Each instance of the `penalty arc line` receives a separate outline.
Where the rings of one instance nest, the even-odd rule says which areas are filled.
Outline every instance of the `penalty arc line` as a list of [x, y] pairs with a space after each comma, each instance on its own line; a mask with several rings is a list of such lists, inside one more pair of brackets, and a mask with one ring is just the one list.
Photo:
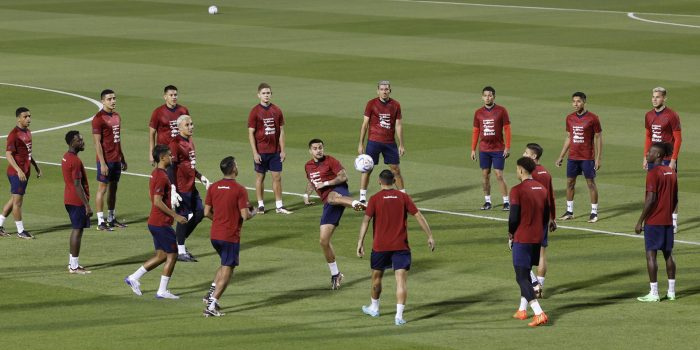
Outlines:
[[637, 16], [636, 16], [634, 12], [629, 12], [627, 15], [629, 18], [640, 21], [649, 23], [666, 25], [683, 27], [692, 28], [700, 28], [700, 25], [693, 25], [677, 23], [670, 22], [658, 21], [641, 18]]

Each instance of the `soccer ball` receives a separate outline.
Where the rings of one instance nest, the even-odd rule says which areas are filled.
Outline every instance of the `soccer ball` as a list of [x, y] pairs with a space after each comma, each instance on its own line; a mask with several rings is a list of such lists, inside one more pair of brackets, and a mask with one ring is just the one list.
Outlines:
[[368, 172], [372, 170], [374, 166], [374, 163], [372, 158], [366, 154], [361, 154], [356, 158], [354, 163], [355, 167], [356, 170], [362, 173], [364, 173]]
[[208, 13], [212, 15], [217, 14], [218, 12], [218, 7], [213, 5], [208, 8]]

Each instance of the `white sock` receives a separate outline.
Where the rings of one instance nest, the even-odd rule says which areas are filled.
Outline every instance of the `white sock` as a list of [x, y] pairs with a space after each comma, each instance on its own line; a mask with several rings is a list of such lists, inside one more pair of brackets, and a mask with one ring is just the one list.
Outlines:
[[534, 300], [530, 302], [530, 306], [533, 311], [536, 314], [534, 315], [539, 315], [543, 313], [543, 311], [540, 305], [539, 304], [537, 299], [532, 299]]
[[184, 245], [177, 245], [178, 250], [178, 254], [185, 254], [187, 253], [186, 248], [186, 246]]
[[373, 310], [377, 311], [379, 308], [379, 299], [372, 299], [371, 297], [371, 304], [370, 308]]
[[401, 189], [400, 192], [405, 193], [406, 193], [405, 187], [404, 189]]
[[258, 203], [258, 207], [264, 207], [264, 202], [263, 200], [259, 200]]
[[658, 296], [658, 282], [653, 282], [655, 283], [650, 283], [650, 294], [657, 296]]
[[132, 274], [129, 277], [129, 279], [135, 280], [139, 280], [144, 274], [148, 272], [145, 268], [146, 267], [142, 266]]
[[104, 223], [105, 219], [104, 221], [104, 213], [102, 212], [97, 212], [98, 225]]
[[567, 212], [573, 213], [574, 207], [574, 201], [566, 201]]
[[404, 304], [397, 304], [396, 307], [396, 314], [395, 319], [403, 319], [403, 313], [405, 306]]
[[278, 209], [282, 207], [283, 207], [283, 201], [281, 200], [276, 200], [276, 208]]
[[157, 293], [160, 294], [162, 294], [166, 292], [167, 291], [167, 287], [170, 279], [170, 277], [161, 275], [161, 278], [159, 288]]
[[535, 275], [531, 270], [530, 272], [531, 282], [534, 283], [538, 281], [536, 276]]
[[108, 216], [107, 221], [110, 222], [114, 220], [115, 218], [115, 210], [108, 210]]
[[491, 196], [489, 195], [485, 195], [484, 198], [485, 198], [485, 202], [490, 203], [491, 203]]
[[367, 190], [365, 189], [360, 189], [360, 200], [366, 200]]
[[528, 303], [526, 299], [523, 297], [522, 296], [520, 300], [520, 304], [518, 310], [519, 311], [525, 311], [527, 308]]
[[337, 275], [339, 272], [339, 268], [338, 270], [337, 263], [335, 262], [331, 262], [333, 263], [328, 263], [328, 267], [329, 265], [331, 275]]
[[593, 214], [597, 214], [598, 212], [598, 205], [597, 203], [595, 204], [591, 204], [591, 213]]
[[210, 310], [215, 310], [216, 303], [218, 302], [218, 299], [214, 298], [215, 297], [210, 297], [210, 302], [208, 308]]
[[669, 279], [668, 282], [668, 293], [674, 293], [675, 295], [675, 279]]
[[545, 278], [544, 276], [537, 276], [537, 279], [541, 286], [544, 286]]
[[15, 222], [17, 229], [18, 233], [23, 232], [24, 232], [24, 228], [23, 223], [22, 221], [17, 221]]
[[72, 254], [69, 254], [69, 260], [70, 268], [75, 270], [76, 269], [78, 268], [79, 264], [79, 257], [73, 257]]
[[[678, 225], [677, 223], [678, 219], [678, 215], [677, 213], [673, 213], [672, 215], [673, 225], [675, 227], [679, 226]], [[2, 221], [4, 221], [4, 218], [0, 217], [0, 226], [2, 226]]]
[[503, 199], [503, 203], [509, 203], [509, 196], [504, 196], [502, 197]]
[[0, 215], [0, 226], [4, 226], [4, 224], [6, 217], [2, 215]]

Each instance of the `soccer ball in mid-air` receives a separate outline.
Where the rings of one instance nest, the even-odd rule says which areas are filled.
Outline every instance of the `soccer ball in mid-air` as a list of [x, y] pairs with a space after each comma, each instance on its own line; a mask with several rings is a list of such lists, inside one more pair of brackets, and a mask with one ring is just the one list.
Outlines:
[[362, 173], [365, 173], [370, 171], [373, 169], [374, 165], [373, 159], [368, 155], [366, 154], [361, 154], [356, 158], [354, 163], [355, 167], [356, 170]]
[[208, 13], [212, 15], [217, 14], [218, 12], [218, 7], [213, 5], [208, 8]]

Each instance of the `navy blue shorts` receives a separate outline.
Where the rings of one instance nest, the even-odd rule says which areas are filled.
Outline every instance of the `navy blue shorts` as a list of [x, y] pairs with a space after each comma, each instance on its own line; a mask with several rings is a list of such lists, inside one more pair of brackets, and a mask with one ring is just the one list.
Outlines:
[[548, 247], [548, 227], [544, 229], [544, 234], [543, 239], [541, 245], [543, 247]]
[[384, 143], [372, 141], [368, 141], [366, 148], [366, 154], [372, 158], [375, 165], [379, 163], [379, 154], [381, 153], [384, 160], [384, 164], [391, 164], [396, 165], [400, 164], [400, 158], [397, 145], [394, 143]]
[[392, 267], [394, 271], [402, 269], [410, 270], [411, 262], [411, 254], [410, 250], [404, 250], [400, 251], [392, 251], [378, 252], [372, 251], [370, 265], [373, 270], [384, 270]]
[[219, 255], [221, 259], [221, 266], [227, 266], [234, 267], [239, 265], [239, 256], [240, 244], [219, 240], [213, 240], [212, 238], [211, 243], [212, 245]]
[[70, 205], [66, 204], [65, 207], [71, 221], [72, 229], [81, 229], [90, 227], [90, 218], [87, 216], [86, 211], [84, 206], [78, 206]]
[[148, 225], [148, 228], [151, 233], [153, 238], [154, 246], [155, 250], [162, 250], [167, 253], [178, 253], [175, 232], [171, 226], [158, 226]]
[[[320, 222], [320, 225], [330, 224], [335, 226], [339, 226], [340, 219], [341, 219], [345, 209], [345, 207], [341, 205], [333, 205], [328, 203], [324, 203], [323, 211]], [[349, 190], [346, 183], [335, 187], [332, 191], [344, 196], [350, 196]]]
[[121, 174], [121, 162], [107, 162], [108, 174], [107, 176], [102, 176], [100, 170], [101, 172], [101, 164], [99, 161], [96, 163], [97, 173], [97, 181], [104, 183], [115, 182], [119, 182]]
[[[671, 161], [670, 159], [668, 160], [662, 160], [662, 164], [665, 166], [669, 166]], [[651, 170], [656, 166], [652, 163], [648, 163], [647, 168], [647, 170]], [[678, 171], [678, 162], [676, 162], [676, 174]]]
[[521, 243], [513, 242], [512, 252], [513, 264], [516, 267], [524, 267], [528, 269], [539, 264], [541, 244], [525, 243]]
[[665, 251], [672, 251], [674, 244], [674, 240], [673, 225], [644, 225], [644, 235], [646, 251], [658, 250]]
[[186, 217], [190, 214], [194, 214], [195, 211], [203, 211], [204, 209], [201, 198], [198, 191], [197, 192], [196, 188], [191, 192], [177, 193], [181, 196], [182, 200], [177, 208], [177, 212], [178, 214]]
[[586, 179], [592, 179], [596, 177], [595, 164], [595, 160], [573, 160], [569, 159], [567, 162], [567, 178], [575, 178], [580, 175], [583, 174]]
[[503, 170], [505, 165], [505, 158], [502, 151], [498, 151], [494, 152], [479, 152], [479, 156], [480, 166], [481, 169], [489, 169], [492, 167], [498, 170]]
[[280, 153], [264, 153], [260, 154], [261, 158], [261, 164], [254, 163], [254, 168], [257, 173], [266, 173], [267, 171], [278, 172], [282, 172], [282, 163]]
[[16, 175], [12, 176], [8, 175], [8, 177], [10, 184], [11, 190], [11, 194], [24, 195], [29, 181], [29, 176], [27, 176], [27, 181], [24, 182], [20, 181], [19, 176]]

